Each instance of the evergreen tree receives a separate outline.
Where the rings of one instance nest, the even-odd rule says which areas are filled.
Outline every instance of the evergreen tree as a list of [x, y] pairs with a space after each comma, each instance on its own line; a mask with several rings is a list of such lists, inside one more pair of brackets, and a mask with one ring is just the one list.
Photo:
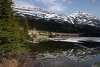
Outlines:
[[23, 43], [25, 40], [25, 35], [22, 33], [25, 33], [21, 31], [16, 18], [14, 16], [14, 10], [13, 12], [12, 7], [13, 3], [12, 0], [0, 0], [0, 54], [2, 55], [3, 54], [7, 56], [8, 55], [14, 55], [22, 53], [21, 52], [21, 48], [22, 44], [20, 43]]
[[28, 22], [26, 18], [24, 18], [23, 23], [24, 32], [27, 34], [28, 34], [28, 28], [29, 30]]

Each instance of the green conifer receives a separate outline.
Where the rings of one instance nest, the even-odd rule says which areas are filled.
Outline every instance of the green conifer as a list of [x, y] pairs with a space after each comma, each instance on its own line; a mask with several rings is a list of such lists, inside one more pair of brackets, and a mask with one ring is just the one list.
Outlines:
[[14, 16], [14, 12], [12, 8], [13, 3], [12, 0], [0, 0], [0, 54], [3, 54], [7, 56], [8, 55], [14, 55], [21, 54], [21, 48], [22, 44], [21, 43], [25, 42], [26, 38], [25, 40], [25, 35], [22, 33], [25, 33], [21, 31], [16, 18]]
[[28, 33], [28, 28], [29, 30], [28, 22], [26, 18], [25, 17], [23, 22], [25, 23], [23, 23], [24, 31], [27, 35]]

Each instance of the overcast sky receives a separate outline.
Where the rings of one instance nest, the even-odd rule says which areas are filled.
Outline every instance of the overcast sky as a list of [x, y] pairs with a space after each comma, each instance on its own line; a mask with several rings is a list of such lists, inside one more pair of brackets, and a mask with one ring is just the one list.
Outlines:
[[81, 11], [86, 12], [95, 16], [99, 17], [100, 19], [100, 0], [13, 0], [16, 6], [17, 5], [21, 5], [25, 7], [38, 7], [46, 9], [53, 12], [61, 14], [70, 15], [72, 13], [76, 12], [77, 11]]

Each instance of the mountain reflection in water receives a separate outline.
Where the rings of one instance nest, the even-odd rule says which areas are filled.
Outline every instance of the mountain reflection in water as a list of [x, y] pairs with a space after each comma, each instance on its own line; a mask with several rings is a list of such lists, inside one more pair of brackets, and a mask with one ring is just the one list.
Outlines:
[[[54, 39], [54, 41], [49, 41], [36, 44], [33, 44], [29, 46], [32, 51], [36, 53], [36, 58], [34, 59], [38, 60], [42, 60], [41, 61], [37, 66], [38, 67], [91, 67], [94, 62], [100, 62], [100, 45], [99, 47], [100, 43], [99, 40], [95, 38], [93, 38], [91, 39], [95, 39], [97, 40], [95, 43], [95, 40], [90, 41], [92, 40], [90, 40], [91, 38], [89, 38], [85, 40], [85, 39], [84, 37], [82, 41], [82, 37], [80, 40], [78, 38], [78, 41], [81, 41], [79, 42], [68, 42], [68, 39], [67, 42], [63, 40], [63, 43], [61, 39]], [[75, 40], [74, 38], [73, 40]]]

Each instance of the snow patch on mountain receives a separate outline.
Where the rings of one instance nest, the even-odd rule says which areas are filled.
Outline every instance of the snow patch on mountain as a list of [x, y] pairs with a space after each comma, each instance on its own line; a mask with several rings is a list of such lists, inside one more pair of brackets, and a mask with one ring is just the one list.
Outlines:
[[59, 22], [60, 23], [67, 22], [73, 24], [77, 24], [88, 25], [98, 27], [100, 27], [100, 19], [95, 16], [92, 15], [85, 12], [79, 11], [75, 12], [77, 13], [72, 13], [72, 14], [68, 16], [61, 14], [57, 14], [44, 9], [35, 7], [33, 8], [29, 8], [21, 6], [17, 6], [19, 5], [15, 6], [14, 5], [14, 9], [16, 12], [17, 10], [16, 15], [18, 15], [26, 17], [36, 17], [34, 18], [39, 19], [43, 18], [49, 20], [49, 19], [53, 19]]

